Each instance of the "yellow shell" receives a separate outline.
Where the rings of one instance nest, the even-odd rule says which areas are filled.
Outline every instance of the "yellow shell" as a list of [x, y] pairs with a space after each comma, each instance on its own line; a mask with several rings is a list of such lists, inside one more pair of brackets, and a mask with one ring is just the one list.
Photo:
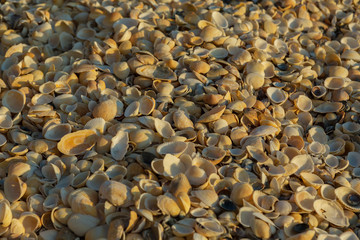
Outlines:
[[97, 137], [96, 133], [92, 130], [79, 130], [79, 131], [71, 133], [68, 134], [62, 137], [60, 141], [57, 145], [59, 151], [64, 154], [67, 155], [78, 155], [83, 153], [87, 150], [91, 149], [95, 144], [97, 139]]

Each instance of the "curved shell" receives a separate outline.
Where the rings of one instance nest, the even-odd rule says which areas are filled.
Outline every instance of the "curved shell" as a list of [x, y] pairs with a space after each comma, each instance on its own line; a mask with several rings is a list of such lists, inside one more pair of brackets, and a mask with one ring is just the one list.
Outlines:
[[266, 195], [266, 194], [260, 191], [257, 190], [253, 192], [252, 198], [254, 203], [256, 207], [262, 211], [262, 212], [267, 213], [273, 212], [275, 209], [275, 203], [279, 200], [274, 196], [270, 195]]
[[196, 232], [206, 237], [215, 237], [219, 236], [225, 232], [225, 230], [220, 223], [220, 222], [215, 219], [201, 218], [197, 218], [195, 228]]
[[51, 140], [55, 140], [56, 141], [61, 139], [65, 135], [70, 133], [72, 129], [70, 124], [54, 124], [45, 129], [46, 130], [44, 136], [44, 138]]
[[336, 197], [343, 206], [351, 211], [356, 212], [360, 212], [360, 194], [356, 191], [351, 188], [347, 187], [340, 187], [335, 189], [335, 193]]
[[60, 152], [66, 155], [79, 155], [90, 149], [95, 145], [97, 138], [97, 136], [95, 132], [91, 130], [79, 130], [79, 131], [67, 134], [61, 138], [60, 142], [57, 145], [58, 148]]
[[315, 196], [314, 196], [307, 191], [299, 191], [301, 192], [296, 192], [295, 195], [294, 200], [295, 198], [295, 202], [299, 208], [300, 207], [303, 210], [308, 212], [312, 212], [314, 209], [313, 205], [315, 198]]
[[185, 151], [187, 147], [187, 143], [183, 142], [176, 141], [174, 142], [166, 142], [159, 145], [156, 149], [158, 153], [162, 155], [171, 154], [177, 157], [178, 157]]
[[99, 194], [100, 198], [101, 198], [105, 199], [111, 203], [115, 206], [125, 206], [130, 202], [132, 201], [132, 195], [129, 187], [122, 183], [111, 180], [110, 180], [103, 182], [103, 183], [100, 187]]
[[18, 176], [14, 175], [9, 175], [11, 176], [6, 177], [4, 183], [4, 192], [7, 200], [11, 201], [9, 202], [14, 202], [20, 199], [25, 193], [27, 188], [27, 184], [22, 181]]
[[206, 123], [218, 120], [222, 115], [224, 112], [226, 108], [226, 106], [218, 106], [216, 107], [200, 116], [200, 117], [197, 122], [200, 123]]
[[287, 93], [281, 89], [273, 87], [269, 87], [266, 91], [266, 93], [270, 100], [276, 104], [280, 104], [284, 103], [287, 99]]
[[85, 236], [86, 232], [97, 226], [100, 221], [97, 217], [93, 217], [93, 216], [76, 213], [75, 213], [68, 219], [67, 224], [70, 230], [74, 232], [77, 236], [81, 236], [79, 237]]
[[110, 147], [111, 156], [116, 160], [122, 160], [124, 157], [127, 151], [129, 140], [129, 136], [127, 132], [122, 131], [118, 131], [116, 135], [111, 139], [111, 149]]
[[348, 227], [349, 225], [349, 221], [347, 217], [345, 216], [344, 212], [340, 206], [335, 202], [321, 199], [317, 199], [316, 201], [315, 199], [313, 206], [316, 212], [320, 217], [337, 226], [342, 227]]
[[211, 146], [212, 147], [207, 147], [203, 149], [202, 154], [204, 158], [208, 159], [215, 165], [222, 161], [226, 154], [226, 151], [220, 148]]
[[305, 172], [301, 172], [300, 175], [305, 184], [305, 185], [314, 187], [316, 189], [320, 188], [324, 183], [322, 179], [317, 175], [312, 173]]
[[144, 65], [137, 68], [136, 69], [136, 73], [142, 76], [149, 78], [162, 80], [175, 81], [177, 80], [176, 74], [169, 68], [168, 67], [152, 65]]
[[25, 101], [26, 101], [25, 95], [21, 92], [17, 90], [12, 89], [12, 90], [7, 91], [2, 98], [2, 102], [3, 106], [7, 107], [12, 113], [17, 113], [21, 112], [25, 105]]
[[328, 89], [333, 90], [337, 90], [343, 88], [345, 83], [345, 79], [341, 77], [327, 77], [324, 82], [324, 86]]
[[313, 107], [313, 105], [311, 99], [304, 95], [300, 95], [295, 101], [295, 104], [298, 109], [304, 112], [309, 112]]

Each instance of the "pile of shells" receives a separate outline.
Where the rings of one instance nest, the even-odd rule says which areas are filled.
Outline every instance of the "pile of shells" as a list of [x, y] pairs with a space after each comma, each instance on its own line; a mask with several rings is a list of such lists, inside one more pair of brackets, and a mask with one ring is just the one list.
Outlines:
[[360, 237], [360, 14], [358, 0], [262, 0], [258, 1], [216, 0], [75, 0], [9, 0], [0, 2], [0, 238], [5, 239], [53, 240], [64, 239], [135, 239], [206, 240], [225, 239], [354, 240]]

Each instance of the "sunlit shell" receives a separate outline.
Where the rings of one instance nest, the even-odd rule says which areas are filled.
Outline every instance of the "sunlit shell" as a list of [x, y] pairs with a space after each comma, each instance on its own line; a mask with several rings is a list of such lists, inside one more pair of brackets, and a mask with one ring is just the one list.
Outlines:
[[96, 226], [97, 226], [100, 221], [98, 218], [88, 215], [87, 215], [76, 213], [77, 214], [73, 214], [68, 220], [67, 224], [70, 230], [71, 230], [78, 236], [84, 236], [88, 231]]
[[352, 122], [347, 122], [343, 124], [342, 123], [343, 132], [347, 134], [354, 134], [359, 132], [360, 130], [360, 124]]
[[125, 206], [129, 204], [131, 202], [132, 198], [131, 192], [129, 187], [122, 183], [110, 180], [108, 181], [103, 182], [103, 183], [100, 187], [99, 194], [100, 198], [106, 199], [107, 200], [115, 206]]
[[266, 91], [266, 93], [270, 100], [276, 104], [280, 104], [284, 103], [287, 99], [287, 93], [282, 90], [278, 88], [273, 87], [269, 87]]
[[314, 112], [323, 113], [339, 112], [343, 105], [343, 104], [339, 102], [325, 102], [317, 106], [313, 109]]
[[208, 159], [215, 165], [222, 161], [223, 158], [225, 157], [226, 153], [223, 149], [216, 147], [208, 147], [203, 149], [202, 154], [204, 158]]
[[168, 196], [164, 195], [161, 195], [157, 197], [157, 204], [159, 208], [163, 213], [163, 214], [173, 216], [171, 217], [175, 217], [179, 215], [181, 210], [178, 205], [174, 199]]
[[142, 76], [149, 78], [156, 79], [173, 81], [177, 80], [175, 73], [169, 68], [163, 66], [149, 65], [143, 65], [145, 66], [138, 67], [136, 70], [137, 73]]
[[56, 124], [49, 126], [46, 130], [45, 135], [44, 133], [44, 138], [51, 140], [60, 140], [62, 137], [71, 132], [71, 125], [69, 124]]
[[176, 142], [167, 142], [159, 145], [156, 150], [157, 150], [158, 153], [162, 155], [171, 154], [177, 157], [178, 157], [184, 152], [187, 147], [187, 143], [183, 142], [178, 142], [174, 141]]
[[11, 116], [10, 116], [6, 114], [0, 114], [0, 127], [4, 129], [9, 129], [13, 126], [13, 122]]
[[342, 89], [340, 88], [344, 87], [345, 82], [345, 78], [339, 77], [327, 77], [324, 82], [324, 86], [328, 89], [335, 90]]
[[337, 226], [341, 227], [345, 227], [349, 226], [349, 221], [344, 214], [343, 210], [336, 202], [324, 200], [322, 199], [317, 199], [319, 200], [315, 200], [313, 205], [316, 212], [320, 217]]
[[264, 76], [258, 73], [248, 73], [245, 80], [247, 84], [251, 86], [256, 90], [260, 88], [264, 85]]
[[311, 99], [304, 95], [300, 95], [295, 101], [295, 104], [298, 109], [304, 112], [306, 112], [310, 111], [313, 107]]
[[36, 232], [41, 226], [41, 224], [39, 216], [37, 214], [29, 212], [23, 212], [20, 216], [19, 220], [22, 224], [25, 230], [25, 233], [29, 233]]
[[291, 163], [292, 163], [298, 166], [298, 168], [295, 174], [298, 175], [300, 175], [301, 172], [313, 172], [314, 168], [314, 163], [311, 157], [308, 155], [302, 154], [304, 155], [298, 155], [293, 158], [292, 157]]
[[317, 175], [311, 173], [303, 172], [299, 174], [306, 185], [314, 187], [316, 189], [317, 189], [323, 185], [324, 183], [322, 179]]
[[79, 130], [79, 131], [67, 134], [61, 138], [62, 139], [58, 142], [57, 146], [60, 152], [66, 155], [78, 155], [83, 153], [87, 150], [91, 149], [95, 144], [97, 139], [97, 136], [95, 132], [91, 130]]
[[4, 94], [2, 98], [2, 102], [3, 106], [7, 107], [12, 113], [17, 113], [21, 112], [24, 107], [25, 103], [25, 97], [23, 93], [17, 90], [9, 90]]
[[327, 90], [324, 86], [318, 85], [320, 86], [314, 86], [311, 90], [312, 95], [316, 98], [320, 98], [324, 96], [325, 96], [326, 92], [327, 94]]
[[116, 115], [117, 111], [117, 107], [115, 101], [114, 101], [110, 99], [105, 101], [104, 101], [95, 106], [92, 113], [95, 118], [102, 118], [106, 121], [109, 121], [113, 119]]
[[129, 136], [127, 132], [122, 131], [118, 131], [116, 135], [111, 139], [111, 149], [110, 147], [111, 156], [116, 160], [122, 160], [124, 157], [127, 151], [129, 140]]
[[4, 199], [3, 199], [1, 200], [0, 201], [0, 213], [1, 227], [8, 227], [11, 223], [12, 217], [12, 211], [11, 211], [9, 203]]
[[11, 202], [14, 202], [18, 200], [24, 195], [27, 188], [27, 184], [22, 181], [19, 177], [15, 175], [11, 175], [11, 176], [6, 177], [4, 183], [4, 192], [7, 200]]
[[140, 107], [139, 105], [139, 110], [140, 114], [144, 115], [148, 115], [151, 114], [155, 107], [155, 100], [151, 97], [147, 96], [143, 96], [139, 101]]
[[135, 130], [130, 132], [129, 135], [129, 140], [135, 143], [136, 143], [136, 148], [139, 149], [144, 149], [149, 146], [150, 146], [152, 142], [154, 139], [155, 132], [149, 129], [141, 129], [139, 130]]
[[193, 123], [185, 113], [185, 112], [181, 110], [178, 110], [173, 113], [173, 119], [175, 127], [181, 130], [189, 128], [194, 128], [194, 124]]
[[195, 231], [206, 237], [216, 237], [221, 235], [225, 231], [223, 227], [221, 225], [216, 219], [198, 218], [196, 220]]
[[347, 187], [340, 187], [335, 189], [335, 193], [336, 197], [339, 201], [345, 208], [355, 212], [360, 212], [360, 194], [351, 188]]
[[233, 187], [233, 189], [231, 193], [230, 198], [234, 203], [241, 206], [243, 203], [243, 199], [246, 200], [250, 200], [254, 190], [252, 186], [248, 183], [236, 183]]
[[301, 192], [296, 192], [295, 195], [294, 200], [295, 198], [295, 202], [299, 208], [300, 207], [303, 210], [309, 212], [313, 211], [314, 210], [313, 205], [314, 199], [315, 201], [315, 196], [311, 195], [308, 191], [299, 191]]
[[255, 205], [257, 207], [263, 212], [265, 213], [269, 213], [275, 210], [275, 203], [279, 200], [275, 197], [270, 195], [267, 195], [261, 192], [262, 191], [254, 191], [254, 192], [252, 197]]
[[199, 123], [206, 123], [218, 120], [222, 115], [224, 112], [226, 108], [226, 106], [218, 106], [200, 116], [200, 118], [198, 120]]

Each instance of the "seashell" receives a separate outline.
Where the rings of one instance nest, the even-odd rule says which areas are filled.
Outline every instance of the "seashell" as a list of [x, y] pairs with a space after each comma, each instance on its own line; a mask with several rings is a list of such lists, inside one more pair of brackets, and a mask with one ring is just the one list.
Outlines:
[[140, 114], [144, 115], [148, 115], [152, 113], [154, 109], [156, 104], [155, 105], [155, 100], [151, 97], [147, 96], [143, 96], [139, 101], [140, 106], [139, 109]]
[[289, 215], [290, 214], [292, 210], [292, 205], [287, 201], [281, 200], [275, 203], [275, 212], [279, 212], [280, 215], [285, 216]]
[[349, 72], [345, 67], [339, 66], [331, 66], [329, 69], [329, 77], [335, 77], [346, 78], [348, 76]]
[[83, 237], [88, 231], [92, 229], [98, 225], [100, 221], [98, 218], [88, 215], [81, 214], [77, 213], [73, 214], [72, 214], [70, 218], [68, 220], [67, 224], [70, 230], [74, 232], [77, 236]]
[[117, 113], [117, 106], [115, 101], [111, 99], [101, 102], [95, 106], [92, 112], [94, 118], [102, 118], [106, 121], [110, 121], [113, 120]]
[[189, 181], [187, 177], [182, 173], [181, 173], [177, 175], [172, 179], [172, 180], [169, 187], [169, 192], [173, 194], [177, 198], [180, 193], [185, 193], [187, 194], [191, 188], [190, 182]]
[[219, 12], [215, 11], [213, 13], [212, 11], [211, 18], [213, 23], [218, 27], [222, 28], [226, 28], [228, 27], [228, 23], [227, 19]]
[[316, 98], [321, 98], [325, 96], [327, 92], [327, 90], [324, 86], [320, 86], [320, 85], [318, 86], [314, 86], [311, 90], [312, 95]]
[[140, 75], [141, 76], [149, 78], [162, 80], [175, 81], [177, 80], [176, 74], [169, 68], [164, 66], [148, 65], [145, 65], [141, 66], [136, 69], [136, 73]]
[[164, 195], [161, 195], [157, 197], [157, 204], [159, 208], [163, 213], [165, 215], [169, 215], [173, 217], [175, 217], [179, 215], [181, 210], [174, 199], [168, 196]]
[[224, 112], [226, 108], [225, 106], [218, 106], [216, 107], [200, 116], [200, 117], [197, 122], [200, 123], [206, 123], [218, 120], [222, 115]]
[[207, 159], [208, 159], [215, 165], [221, 162], [225, 156], [226, 154], [225, 150], [222, 149], [217, 147], [209, 146], [211, 147], [208, 147], [204, 148], [202, 152], [202, 156]]
[[324, 183], [322, 179], [317, 175], [311, 173], [305, 172], [301, 172], [300, 175], [306, 186], [311, 186], [315, 188], [316, 189], [320, 188]]
[[21, 112], [25, 105], [25, 101], [26, 101], [25, 95], [21, 92], [13, 89], [8, 91], [3, 95], [2, 100], [2, 104], [7, 108], [8, 108], [11, 113], [17, 113]]
[[10, 116], [6, 114], [0, 114], [0, 127], [3, 129], [10, 129], [13, 125], [13, 121], [11, 117], [12, 116]]
[[222, 36], [222, 32], [220, 30], [213, 26], [210, 25], [205, 27], [201, 30], [200, 36], [203, 40], [203, 41], [207, 42], [211, 42], [217, 39]]
[[95, 144], [97, 139], [97, 136], [95, 132], [91, 130], [79, 130], [79, 131], [67, 134], [61, 138], [62, 139], [58, 142], [57, 146], [60, 152], [66, 155], [78, 155], [82, 154], [87, 150], [91, 149]]
[[219, 221], [215, 219], [202, 218], [198, 218], [196, 219], [195, 230], [196, 232], [206, 237], [215, 237], [219, 236], [225, 232], [224, 227], [222, 227]]
[[349, 225], [349, 221], [344, 214], [343, 209], [335, 202], [322, 199], [318, 199], [314, 201], [313, 206], [317, 214], [323, 219], [337, 226], [342, 227], [348, 227]]
[[36, 232], [41, 226], [41, 221], [39, 217], [39, 216], [34, 213], [28, 212], [23, 212], [20, 216], [19, 220], [23, 226], [25, 230], [25, 233], [29, 233]]
[[45, 139], [53, 140], [57, 141], [67, 134], [71, 133], [71, 125], [69, 124], [54, 124], [45, 129], [46, 130], [44, 136]]
[[185, 151], [187, 147], [187, 143], [183, 142], [179, 142], [175, 141], [176, 142], [166, 142], [159, 145], [156, 149], [157, 152], [162, 155], [170, 154], [175, 156], [178, 157]]
[[345, 83], [345, 78], [339, 77], [327, 77], [324, 82], [324, 86], [328, 89], [333, 90], [337, 90], [343, 88]]
[[302, 209], [303, 210], [308, 212], [312, 212], [314, 209], [313, 205], [315, 198], [316, 197], [312, 195], [307, 191], [301, 191], [295, 193], [294, 198], [296, 205]]
[[11, 176], [6, 177], [4, 183], [4, 192], [7, 200], [11, 202], [14, 202], [22, 198], [25, 193], [27, 188], [27, 184], [22, 181], [18, 176], [14, 175], [9, 175]]
[[288, 96], [287, 96], [286, 92], [278, 88], [273, 87], [269, 87], [266, 91], [266, 93], [269, 98], [273, 103], [278, 104], [282, 104], [286, 101]]
[[130, 74], [130, 70], [129, 66], [127, 62], [116, 62], [112, 64], [112, 69], [116, 77], [117, 77], [121, 80], [125, 80], [129, 75]]
[[175, 236], [180, 237], [185, 237], [193, 234], [194, 233], [194, 229], [192, 227], [181, 224], [175, 223], [177, 224], [172, 225], [171, 228], [172, 231]]
[[178, 109], [178, 110], [173, 113], [173, 117], [174, 125], [175, 127], [181, 130], [189, 128], [194, 128], [194, 124], [193, 123], [190, 119], [185, 113], [184, 111]]
[[250, 227], [251, 227], [252, 230], [256, 237], [263, 239], [267, 239], [271, 237], [271, 232], [269, 224], [268, 225], [265, 221], [258, 219], [253, 219], [253, 220]]
[[92, 38], [95, 37], [96, 31], [90, 28], [82, 28], [76, 33], [76, 37], [82, 40], [87, 40]]
[[108, 201], [115, 206], [125, 206], [129, 204], [132, 200], [132, 196], [131, 193], [130, 188], [125, 185], [125, 184], [111, 180], [103, 182], [103, 183], [100, 187], [99, 194], [100, 198], [106, 199]]
[[105, 124], [106, 124], [105, 120], [102, 118], [95, 118], [90, 120], [85, 124], [84, 129], [91, 129], [95, 131], [97, 131], [101, 134], [103, 134], [104, 133], [106, 128]]
[[122, 131], [118, 131], [116, 135], [111, 139], [111, 143], [110, 152], [112, 157], [116, 160], [122, 160], [127, 152], [128, 145], [129, 141], [129, 136], [127, 132]]
[[329, 150], [330, 153], [336, 156], [338, 155], [342, 155], [343, 154], [345, 150], [345, 146], [346, 142], [341, 138], [336, 138], [334, 139], [333, 139], [328, 142]]
[[236, 204], [240, 206], [242, 206], [243, 202], [243, 199], [248, 201], [249, 200], [250, 200], [254, 191], [253, 187], [248, 183], [236, 183], [233, 187], [230, 197], [231, 200]]
[[359, 132], [360, 130], [360, 124], [352, 122], [347, 122], [343, 124], [342, 123], [342, 128], [344, 133], [347, 134], [354, 134]]
[[340, 187], [335, 189], [335, 193], [336, 197], [343, 206], [351, 211], [356, 212], [360, 212], [360, 194], [351, 188], [347, 187]]
[[257, 90], [263, 86], [265, 82], [264, 77], [264, 76], [258, 73], [250, 73], [246, 75], [245, 82], [250, 86], [252, 86], [254, 90]]
[[252, 198], [254, 203], [256, 207], [262, 211], [262, 212], [267, 213], [273, 212], [275, 209], [275, 203], [279, 200], [275, 197], [270, 195], [266, 195], [266, 194], [260, 191], [257, 190], [253, 192]]
[[172, 128], [169, 122], [165, 121], [166, 120], [162, 120], [155, 118], [157, 119], [154, 119], [155, 128], [156, 130], [161, 136], [165, 138], [169, 138], [175, 135], [175, 131]]
[[189, 66], [190, 70], [194, 71], [201, 74], [205, 74], [209, 72], [210, 68], [210, 65], [205, 62], [201, 61], [195, 61], [191, 62]]
[[213, 190], [195, 190], [197, 191], [192, 191], [192, 194], [201, 201], [201, 203], [205, 205], [207, 207], [215, 207], [218, 203], [218, 197], [217, 193]]
[[91, 189], [98, 191], [99, 191], [100, 187], [104, 182], [109, 180], [109, 176], [105, 173], [101, 171], [97, 171], [90, 176], [86, 182], [86, 186]]
[[317, 106], [313, 109], [314, 112], [321, 113], [326, 113], [339, 112], [343, 105], [339, 102], [325, 102]]
[[300, 95], [294, 102], [297, 108], [302, 111], [305, 112], [310, 112], [313, 107], [311, 99], [304, 95]]
[[358, 152], [349, 152], [346, 158], [348, 161], [350, 166], [351, 166], [356, 168], [360, 166], [360, 153]]
[[12, 212], [10, 208], [9, 202], [4, 199], [0, 200], [0, 210], [1, 214], [0, 215], [1, 227], [6, 228], [10, 226], [12, 218], [13, 218]]

